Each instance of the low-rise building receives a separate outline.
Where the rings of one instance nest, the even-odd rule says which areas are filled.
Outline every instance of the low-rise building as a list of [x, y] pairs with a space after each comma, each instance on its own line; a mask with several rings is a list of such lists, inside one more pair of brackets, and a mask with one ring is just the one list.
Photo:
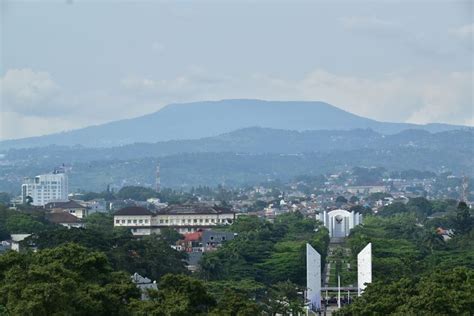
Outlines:
[[114, 227], [126, 227], [131, 229], [134, 235], [148, 235], [152, 233], [159, 233], [162, 228], [171, 228], [175, 229], [180, 233], [194, 232], [200, 229], [206, 230], [218, 225], [227, 225], [232, 224], [235, 219], [235, 212], [230, 209], [218, 206], [211, 206], [199, 204], [188, 204], [184, 205], [172, 205], [160, 210], [153, 212], [143, 207], [126, 207], [119, 210], [114, 214]]
[[77, 217], [68, 212], [63, 211], [59, 210], [57, 210], [46, 214], [45, 216], [48, 221], [55, 224], [61, 225], [68, 228], [80, 228], [84, 227], [84, 225], [80, 218]]
[[88, 214], [89, 208], [77, 202], [72, 200], [71, 200], [66, 201], [50, 202], [44, 205], [44, 209], [55, 212], [59, 212], [60, 211], [69, 213], [77, 217], [78, 218], [85, 218]]

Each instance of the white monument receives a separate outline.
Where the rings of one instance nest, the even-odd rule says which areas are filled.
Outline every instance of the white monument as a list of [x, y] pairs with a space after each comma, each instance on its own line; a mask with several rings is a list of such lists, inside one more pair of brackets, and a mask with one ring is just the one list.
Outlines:
[[307, 274], [307, 285], [306, 298], [309, 303], [309, 310], [317, 310], [321, 309], [321, 256], [311, 245], [307, 243], [306, 246], [306, 252]]
[[329, 212], [325, 211], [316, 218], [323, 222], [324, 226], [329, 229], [329, 237], [336, 237], [340, 238], [347, 237], [351, 229], [358, 225], [362, 222], [362, 215], [354, 211], [350, 212], [342, 209], [338, 209]]
[[363, 291], [366, 287], [366, 283], [367, 284], [372, 282], [372, 249], [370, 242], [357, 256], [358, 278], [358, 296], [360, 296]]

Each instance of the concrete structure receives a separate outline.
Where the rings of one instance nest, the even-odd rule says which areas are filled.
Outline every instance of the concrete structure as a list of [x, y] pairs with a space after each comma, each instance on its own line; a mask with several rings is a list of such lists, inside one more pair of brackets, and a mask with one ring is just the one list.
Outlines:
[[306, 255], [307, 277], [307, 282], [306, 299], [309, 303], [309, 309], [314, 311], [321, 310], [321, 256], [311, 245], [307, 243], [306, 246]]
[[26, 203], [29, 196], [32, 200], [32, 205], [38, 206], [42, 206], [51, 201], [68, 201], [68, 178], [66, 173], [61, 170], [55, 170], [53, 173], [40, 175], [33, 178], [25, 178], [21, 188], [22, 196], [22, 202]]
[[362, 251], [360, 251], [357, 257], [358, 275], [358, 295], [360, 296], [363, 291], [368, 283], [372, 283], [372, 247], [370, 242]]
[[351, 229], [358, 225], [362, 222], [362, 215], [354, 211], [350, 212], [342, 209], [339, 209], [328, 212], [326, 211], [317, 215], [317, 219], [323, 222], [324, 226], [329, 229], [329, 236], [332, 238], [343, 238], [348, 236]]
[[212, 206], [196, 204], [189, 204], [185, 205], [174, 205], [161, 209], [154, 213], [147, 209], [142, 207], [128, 207], [121, 209], [114, 214], [114, 227], [129, 227], [134, 235], [148, 235], [152, 233], [159, 233], [162, 228], [172, 228], [176, 230], [180, 233], [185, 233], [194, 232], [200, 229], [206, 230], [218, 225], [227, 225], [232, 224], [235, 219], [235, 212], [229, 209], [217, 206]]
[[156, 192], [160, 192], [161, 191], [161, 187], [160, 170], [160, 166], [159, 163], [156, 169], [156, 179], [155, 188]]

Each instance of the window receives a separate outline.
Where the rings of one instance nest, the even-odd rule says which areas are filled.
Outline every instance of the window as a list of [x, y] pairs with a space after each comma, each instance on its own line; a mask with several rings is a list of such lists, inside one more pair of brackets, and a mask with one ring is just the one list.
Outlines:
[[134, 218], [133, 223], [136, 224], [137, 222], [136, 218], [135, 220]]
[[120, 223], [120, 220], [117, 220], [115, 221], [117, 225], [118, 224]]
[[196, 223], [197, 223], [197, 219], [194, 219], [193, 222]]
[[123, 219], [121, 220], [122, 224], [125, 224], [126, 221]]
[[203, 223], [203, 219], [199, 219], [199, 222], [202, 223]]
[[127, 223], [130, 224], [131, 222], [130, 218], [129, 220], [128, 218]]
[[146, 219], [143, 221], [147, 224], [148, 223], [148, 219]]
[[223, 235], [221, 238], [222, 241], [225, 241], [226, 239], [225, 235], [224, 237]]
[[211, 219], [211, 222], [214, 223], [215, 221], [215, 219]]
[[209, 223], [209, 219], [206, 218], [205, 221], [207, 223]]
[[142, 224], [143, 222], [142, 218], [141, 220], [140, 218], [139, 223]]

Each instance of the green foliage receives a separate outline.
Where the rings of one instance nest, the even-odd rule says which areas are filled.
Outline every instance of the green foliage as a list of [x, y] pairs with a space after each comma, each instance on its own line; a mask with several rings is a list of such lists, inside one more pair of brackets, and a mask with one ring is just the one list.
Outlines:
[[215, 300], [208, 294], [203, 282], [188, 276], [168, 274], [162, 278], [158, 285], [158, 291], [149, 291], [150, 301], [135, 301], [132, 305], [133, 315], [167, 315], [171, 316], [202, 315], [207, 314], [216, 304]]
[[324, 261], [327, 250], [329, 239], [327, 230], [321, 226], [315, 221], [306, 219], [301, 213], [287, 213], [279, 216], [271, 223], [254, 216], [240, 216], [229, 229], [238, 234], [237, 238], [228, 242], [217, 251], [205, 254], [201, 261], [200, 275], [205, 279], [210, 281], [225, 280], [239, 281], [249, 279], [268, 285], [288, 280], [300, 285], [305, 284], [305, 243], [310, 243], [321, 253]]
[[387, 284], [380, 282], [369, 284], [364, 293], [360, 298], [356, 299], [354, 303], [343, 308], [335, 315], [440, 315], [469, 315], [474, 309], [474, 298], [471, 293], [474, 293], [474, 271], [463, 267], [459, 267], [443, 271], [439, 270], [433, 273], [427, 274], [419, 280], [410, 278], [403, 278]]
[[272, 315], [280, 314], [281, 315], [297, 315], [303, 312], [303, 297], [297, 293], [302, 291], [297, 285], [289, 281], [279, 282], [271, 286], [268, 297], [265, 302], [265, 306], [266, 312]]
[[46, 229], [50, 225], [44, 221], [44, 215], [41, 211], [36, 214], [31, 214], [25, 213], [18, 211], [13, 211], [5, 209], [1, 211], [0, 218], [0, 231], [4, 230], [3, 231], [8, 234], [16, 234], [35, 233], [40, 232]]
[[471, 216], [469, 208], [465, 202], [460, 202], [456, 210], [456, 212], [455, 216], [453, 220], [453, 228], [455, 232], [455, 234], [460, 235], [466, 235], [470, 233], [473, 229], [474, 225], [474, 217], [472, 216]]
[[[459, 315], [468, 315], [472, 311], [474, 302], [472, 295], [474, 288], [474, 234], [467, 224], [461, 232], [446, 242], [432, 227], [432, 222], [428, 222], [424, 225], [418, 220], [419, 214], [428, 214], [435, 203], [421, 199], [416, 199], [408, 206], [412, 209], [417, 208], [414, 212], [400, 213], [393, 207], [393, 213], [390, 217], [367, 216], [363, 224], [352, 230], [348, 243], [353, 254], [357, 254], [369, 241], [373, 244], [373, 272], [375, 282], [369, 285], [363, 295], [352, 304], [340, 310], [337, 315]], [[469, 222], [470, 217], [462, 205], [458, 208], [459, 224]]]
[[[0, 204], [7, 205], [9, 204], [11, 199], [11, 195], [5, 192], [0, 192]], [[0, 312], [1, 314], [1, 310], [0, 308]]]
[[0, 256], [0, 267], [2, 267], [0, 277], [0, 304], [6, 307], [9, 314], [16, 315], [128, 315], [127, 304], [130, 300], [139, 296], [139, 292], [127, 274], [113, 271], [105, 255], [75, 244], [67, 244], [56, 248], [43, 250], [36, 253], [29, 253], [19, 254], [12, 252]]
[[185, 255], [171, 248], [167, 242], [157, 235], [149, 236], [137, 239], [132, 236], [129, 230], [96, 230], [92, 228], [87, 229], [75, 228], [58, 228], [58, 229], [42, 232], [25, 240], [24, 243], [33, 243], [40, 249], [54, 248], [69, 242], [74, 242], [88, 248], [104, 252], [109, 259], [112, 266], [117, 270], [124, 270], [131, 274], [136, 272], [152, 279], [157, 280], [163, 275], [169, 273], [182, 273], [186, 272], [184, 264]]

